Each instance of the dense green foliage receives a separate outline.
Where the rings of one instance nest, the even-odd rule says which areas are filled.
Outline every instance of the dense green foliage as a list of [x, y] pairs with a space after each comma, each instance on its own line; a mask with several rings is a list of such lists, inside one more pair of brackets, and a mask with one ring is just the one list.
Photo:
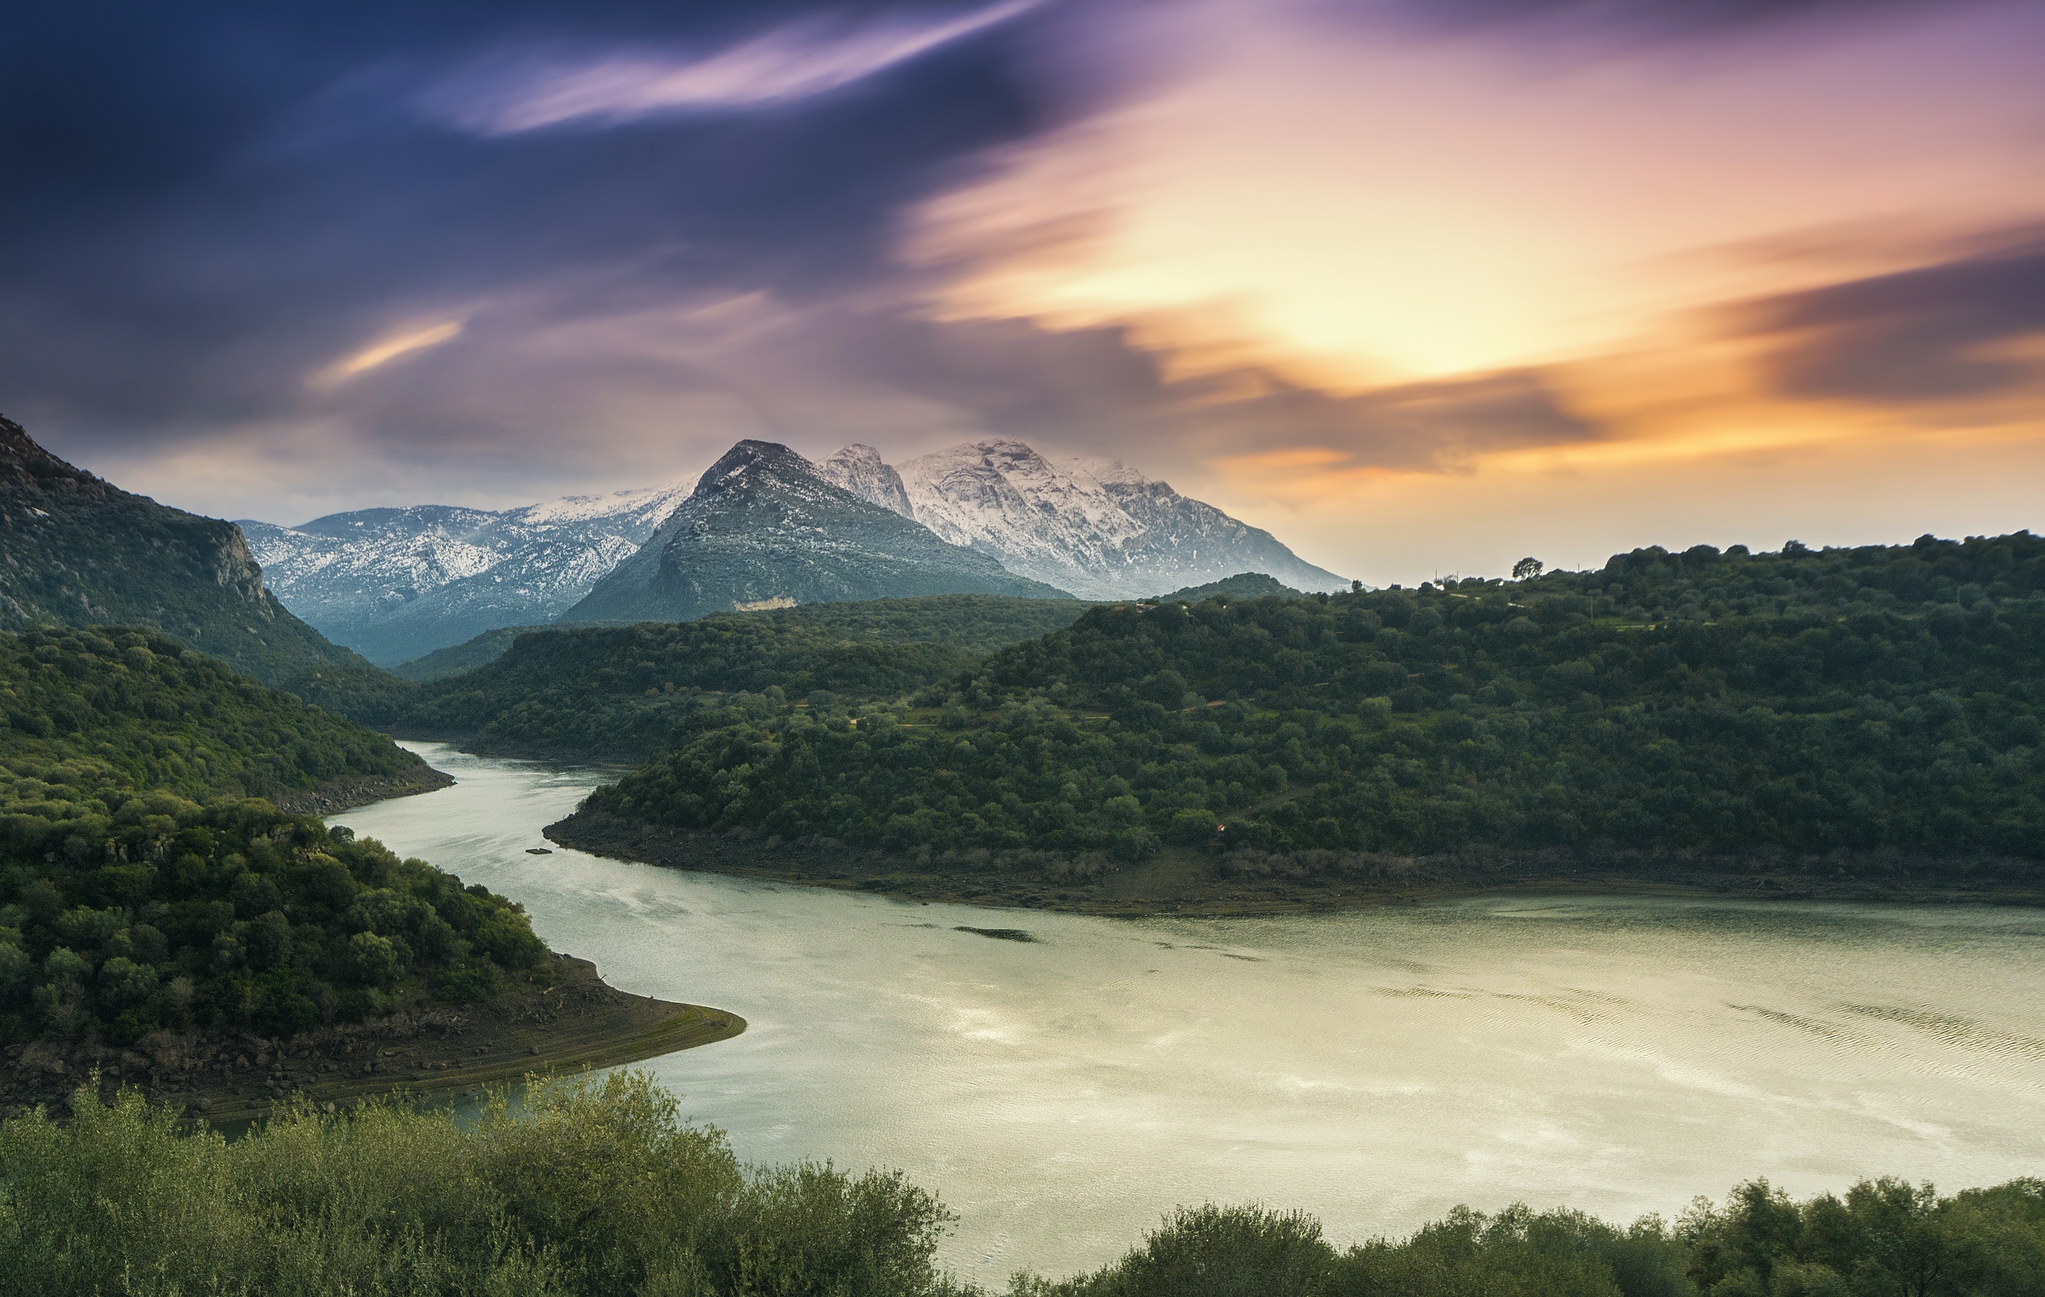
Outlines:
[[338, 665], [323, 664], [301, 672], [283, 681], [278, 687], [331, 714], [386, 729], [420, 696], [421, 685], [364, 662]]
[[812, 605], [617, 628], [550, 628], [520, 634], [505, 655], [476, 670], [420, 687], [402, 706], [382, 711], [359, 704], [347, 713], [409, 733], [474, 736], [484, 744], [530, 750], [644, 757], [665, 742], [674, 727], [705, 711], [719, 712], [725, 693], [749, 693], [821, 703], [897, 695], [958, 674], [989, 650], [1070, 624], [1086, 606], [1072, 600], [1028, 600], [986, 595], [955, 595]]
[[501, 657], [518, 636], [539, 627], [502, 627], [488, 630], [462, 643], [441, 648], [417, 658], [390, 667], [390, 673], [403, 679], [423, 683], [439, 680], [478, 668]]
[[1008, 648], [918, 697], [886, 705], [788, 707], [745, 698], [683, 716], [668, 753], [590, 799], [593, 810], [695, 830], [749, 829], [887, 848], [1026, 848], [1142, 855], [1165, 842], [1273, 851], [1442, 852], [1478, 845], [1517, 849], [1594, 846], [1751, 852], [2045, 853], [2045, 539], [2016, 536], [1841, 550], [1631, 552], [1593, 572], [1284, 600], [1094, 607], [1070, 628]]
[[158, 1029], [289, 1035], [335, 1021], [355, 1020], [423, 999], [483, 1000], [498, 991], [503, 970], [533, 968], [545, 952], [522, 913], [503, 899], [418, 860], [401, 860], [380, 845], [253, 800], [199, 806], [165, 792], [111, 792], [73, 802], [70, 786], [18, 780], [14, 787], [49, 796], [50, 802], [15, 801], [0, 819], [0, 1039], [97, 1037], [122, 1045]]
[[[680, 1124], [674, 1099], [637, 1072], [531, 1087], [515, 1109], [498, 1096], [474, 1119], [377, 1103], [327, 1117], [301, 1107], [231, 1143], [124, 1095], [108, 1105], [81, 1088], [68, 1126], [36, 1113], [0, 1122], [0, 1270], [16, 1289], [63, 1297], [118, 1293], [550, 1294], [665, 1297], [927, 1297], [974, 1292], [938, 1272], [932, 1259], [950, 1213], [898, 1174], [851, 1175], [818, 1165], [743, 1170], [719, 1132]], [[1490, 1216], [1461, 1207], [1400, 1242], [1381, 1238], [1338, 1250], [1311, 1217], [1250, 1207], [1181, 1209], [1118, 1263], [1060, 1282], [1019, 1274], [1010, 1297], [2031, 1297], [2045, 1288], [2045, 1181], [2030, 1179], [1948, 1196], [1887, 1178], [1797, 1203], [1761, 1180], [1738, 1187], [1721, 1206], [1700, 1200], [1672, 1225], [1650, 1215], [1623, 1229], [1568, 1209], [1537, 1213], [1517, 1204]]]
[[1157, 597], [1156, 601], [1196, 603], [1219, 596], [1238, 601], [1267, 597], [1300, 598], [1304, 593], [1284, 585], [1275, 578], [1259, 573], [1241, 573], [1196, 587], [1188, 587]]
[[397, 774], [419, 768], [420, 760], [375, 732], [310, 707], [150, 630], [110, 628], [0, 633], [0, 707], [7, 723], [0, 731], [0, 806], [15, 814], [24, 801], [46, 806], [58, 796], [70, 803], [162, 789], [188, 799], [267, 797], [348, 777]]
[[1941, 1199], [1931, 1187], [1884, 1179], [1857, 1183], [1843, 1198], [1826, 1194], [1799, 1204], [1761, 1180], [1738, 1187], [1721, 1208], [1701, 1200], [1672, 1227], [1651, 1216], [1622, 1229], [1569, 1209], [1538, 1213], [1517, 1205], [1490, 1217], [1461, 1207], [1402, 1242], [1379, 1239], [1337, 1253], [1310, 1217], [1251, 1208], [1181, 1210], [1123, 1261], [1061, 1284], [1023, 1277], [1015, 1297], [2013, 1297], [2045, 1291], [2045, 1180], [2022, 1180]]
[[81, 1091], [73, 1124], [60, 1127], [37, 1114], [0, 1123], [0, 1269], [9, 1291], [68, 1297], [108, 1294], [353, 1294], [357, 1297], [628, 1297], [930, 1297], [951, 1291], [930, 1260], [947, 1216], [929, 1195], [890, 1174], [847, 1175], [819, 1165], [745, 1171], [718, 1132], [681, 1125], [672, 1098], [638, 1075], [615, 1074], [604, 1079], [529, 1088], [515, 1112], [498, 1100], [475, 1120], [373, 1104], [329, 1118], [302, 1110], [231, 1143], [212, 1133], [182, 1134], [170, 1116], [127, 1096], [108, 1108]]
[[417, 772], [423, 763], [381, 735], [323, 713], [151, 631], [110, 629], [0, 634], [0, 698], [8, 723], [0, 733], [0, 1038], [97, 1036], [121, 1044], [155, 1029], [257, 1030], [279, 1035], [424, 997], [481, 998], [496, 988], [502, 968], [529, 968], [543, 951], [522, 916], [500, 899], [433, 869], [253, 800], [346, 777]]
[[149, 626], [274, 685], [314, 665], [367, 664], [355, 654], [333, 644], [283, 608], [266, 589], [243, 536], [233, 524], [187, 513], [122, 490], [49, 454], [18, 425], [0, 416], [0, 628]]

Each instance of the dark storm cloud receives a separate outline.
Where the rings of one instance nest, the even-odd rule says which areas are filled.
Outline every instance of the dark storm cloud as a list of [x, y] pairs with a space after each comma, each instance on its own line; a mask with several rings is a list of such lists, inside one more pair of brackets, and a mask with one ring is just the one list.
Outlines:
[[1728, 312], [1725, 319], [1735, 334], [1757, 337], [1769, 345], [1764, 368], [1778, 391], [1794, 396], [1848, 399], [1879, 404], [1994, 398], [2037, 383], [2045, 367], [2035, 343], [2045, 332], [2045, 229], [2002, 245], [1959, 254], [1939, 263], [1772, 298]]
[[[422, 319], [465, 319], [473, 341], [674, 298], [764, 289], [831, 296], [882, 276], [894, 213], [951, 177], [966, 158], [1035, 130], [1040, 113], [1009, 74], [1010, 29], [967, 21], [985, 6], [747, 3], [633, 4], [48, 5], [14, 9], [0, 23], [0, 156], [9, 190], [0, 210], [0, 398], [10, 412], [54, 428], [60, 441], [103, 443], [334, 413], [360, 397], [309, 389], [306, 377], [386, 333]], [[480, 66], [581, 67], [623, 59], [675, 65], [747, 48], [779, 54], [795, 89], [725, 112], [611, 113], [600, 129], [476, 131], [431, 110]], [[957, 31], [896, 58], [873, 35], [949, 29]], [[415, 433], [431, 419], [372, 400], [388, 432]], [[819, 73], [800, 58], [830, 58], [834, 40], [866, 58]]]

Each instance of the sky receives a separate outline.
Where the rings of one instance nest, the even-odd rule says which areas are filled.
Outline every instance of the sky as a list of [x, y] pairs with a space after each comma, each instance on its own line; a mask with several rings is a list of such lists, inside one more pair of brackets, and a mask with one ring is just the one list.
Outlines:
[[1006, 0], [908, 5], [779, 0], [103, 4], [28, 0], [0, 18], [0, 410], [79, 465], [181, 508], [294, 524], [337, 509], [433, 502], [495, 507], [690, 478], [744, 436], [819, 456], [858, 440], [896, 461], [971, 439], [1017, 436], [1051, 455], [1110, 455], [1276, 534], [1308, 560], [1372, 583], [1503, 573], [1522, 555], [1576, 568], [1636, 546], [1851, 544], [2041, 528], [2045, 501], [2045, 0]]

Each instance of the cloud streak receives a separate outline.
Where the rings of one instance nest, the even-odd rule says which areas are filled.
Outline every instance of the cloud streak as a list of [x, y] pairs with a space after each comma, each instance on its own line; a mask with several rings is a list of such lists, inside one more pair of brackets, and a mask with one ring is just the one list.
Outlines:
[[465, 326], [465, 321], [455, 320], [407, 330], [379, 341], [343, 358], [314, 376], [312, 382], [315, 387], [331, 387], [410, 354], [437, 347], [458, 337]]
[[[28, 6], [0, 40], [0, 406], [82, 463], [181, 504], [238, 516], [293, 516], [432, 498], [495, 505], [682, 477], [743, 436], [823, 453], [856, 439], [901, 456], [987, 434], [1118, 456], [1292, 537], [1292, 508], [1319, 509], [1317, 562], [1398, 580], [1366, 555], [1497, 534], [1501, 504], [1526, 485], [1508, 562], [1565, 513], [1625, 546], [1690, 502], [1702, 518], [1751, 480], [1703, 465], [1791, 463], [1773, 516], [1796, 517], [1850, 456], [1912, 436], [1964, 460], [2033, 433], [2045, 347], [2038, 231], [1971, 248], [1956, 238], [2045, 220], [2045, 174], [2036, 167], [2045, 12], [2034, 0], [1857, 4], [1819, 0], [997, 0], [314, 0], [283, 7], [196, 0], [103, 23], [91, 6]], [[1600, 508], [1544, 509], [1542, 494], [1569, 473], [1607, 475]], [[1948, 525], [1912, 517], [1868, 478], [1898, 535]], [[1610, 501], [1653, 501], [1621, 521]]]
[[1763, 365], [1775, 389], [1786, 395], [1849, 400], [1881, 406], [1990, 398], [2036, 390], [2045, 378], [2045, 230], [2030, 230], [2000, 246], [1966, 252], [1920, 266], [1771, 298], [1727, 310], [1722, 317], [1732, 334], [1753, 337], [1768, 347]]
[[827, 17], [794, 22], [714, 53], [661, 55], [634, 50], [566, 63], [515, 57], [428, 93], [429, 110], [483, 136], [510, 135], [572, 124], [598, 128], [680, 113], [758, 109], [808, 100], [866, 80], [1039, 9], [1046, 0], [1003, 0], [957, 17], [917, 21], [896, 17], [855, 20]]

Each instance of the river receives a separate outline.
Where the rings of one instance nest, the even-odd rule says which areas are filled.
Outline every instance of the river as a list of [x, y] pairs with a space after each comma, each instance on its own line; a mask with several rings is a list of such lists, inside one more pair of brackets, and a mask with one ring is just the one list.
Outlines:
[[[996, 1284], [1024, 1265], [1053, 1276], [1112, 1260], [1176, 1203], [1257, 1201], [1315, 1212], [1338, 1243], [1409, 1230], [1453, 1206], [1570, 1205], [1616, 1220], [1681, 1208], [1759, 1174], [1801, 1196], [1877, 1173], [1933, 1180], [1949, 1191], [2045, 1170], [2045, 913], [2019, 909], [1723, 902], [1601, 897], [1473, 899], [1303, 918], [1122, 920], [912, 902], [619, 863], [571, 851], [525, 854], [604, 774], [468, 756], [441, 745], [408, 744], [459, 784], [331, 818], [522, 902], [550, 946], [590, 959], [620, 989], [730, 1008], [751, 1023], [743, 1037], [644, 1064], [695, 1119], [722, 1127], [745, 1159], [901, 1168], [961, 1216], [942, 1257], [964, 1276]], [[959, 927], [1026, 929], [1029, 944], [963, 932]]]

